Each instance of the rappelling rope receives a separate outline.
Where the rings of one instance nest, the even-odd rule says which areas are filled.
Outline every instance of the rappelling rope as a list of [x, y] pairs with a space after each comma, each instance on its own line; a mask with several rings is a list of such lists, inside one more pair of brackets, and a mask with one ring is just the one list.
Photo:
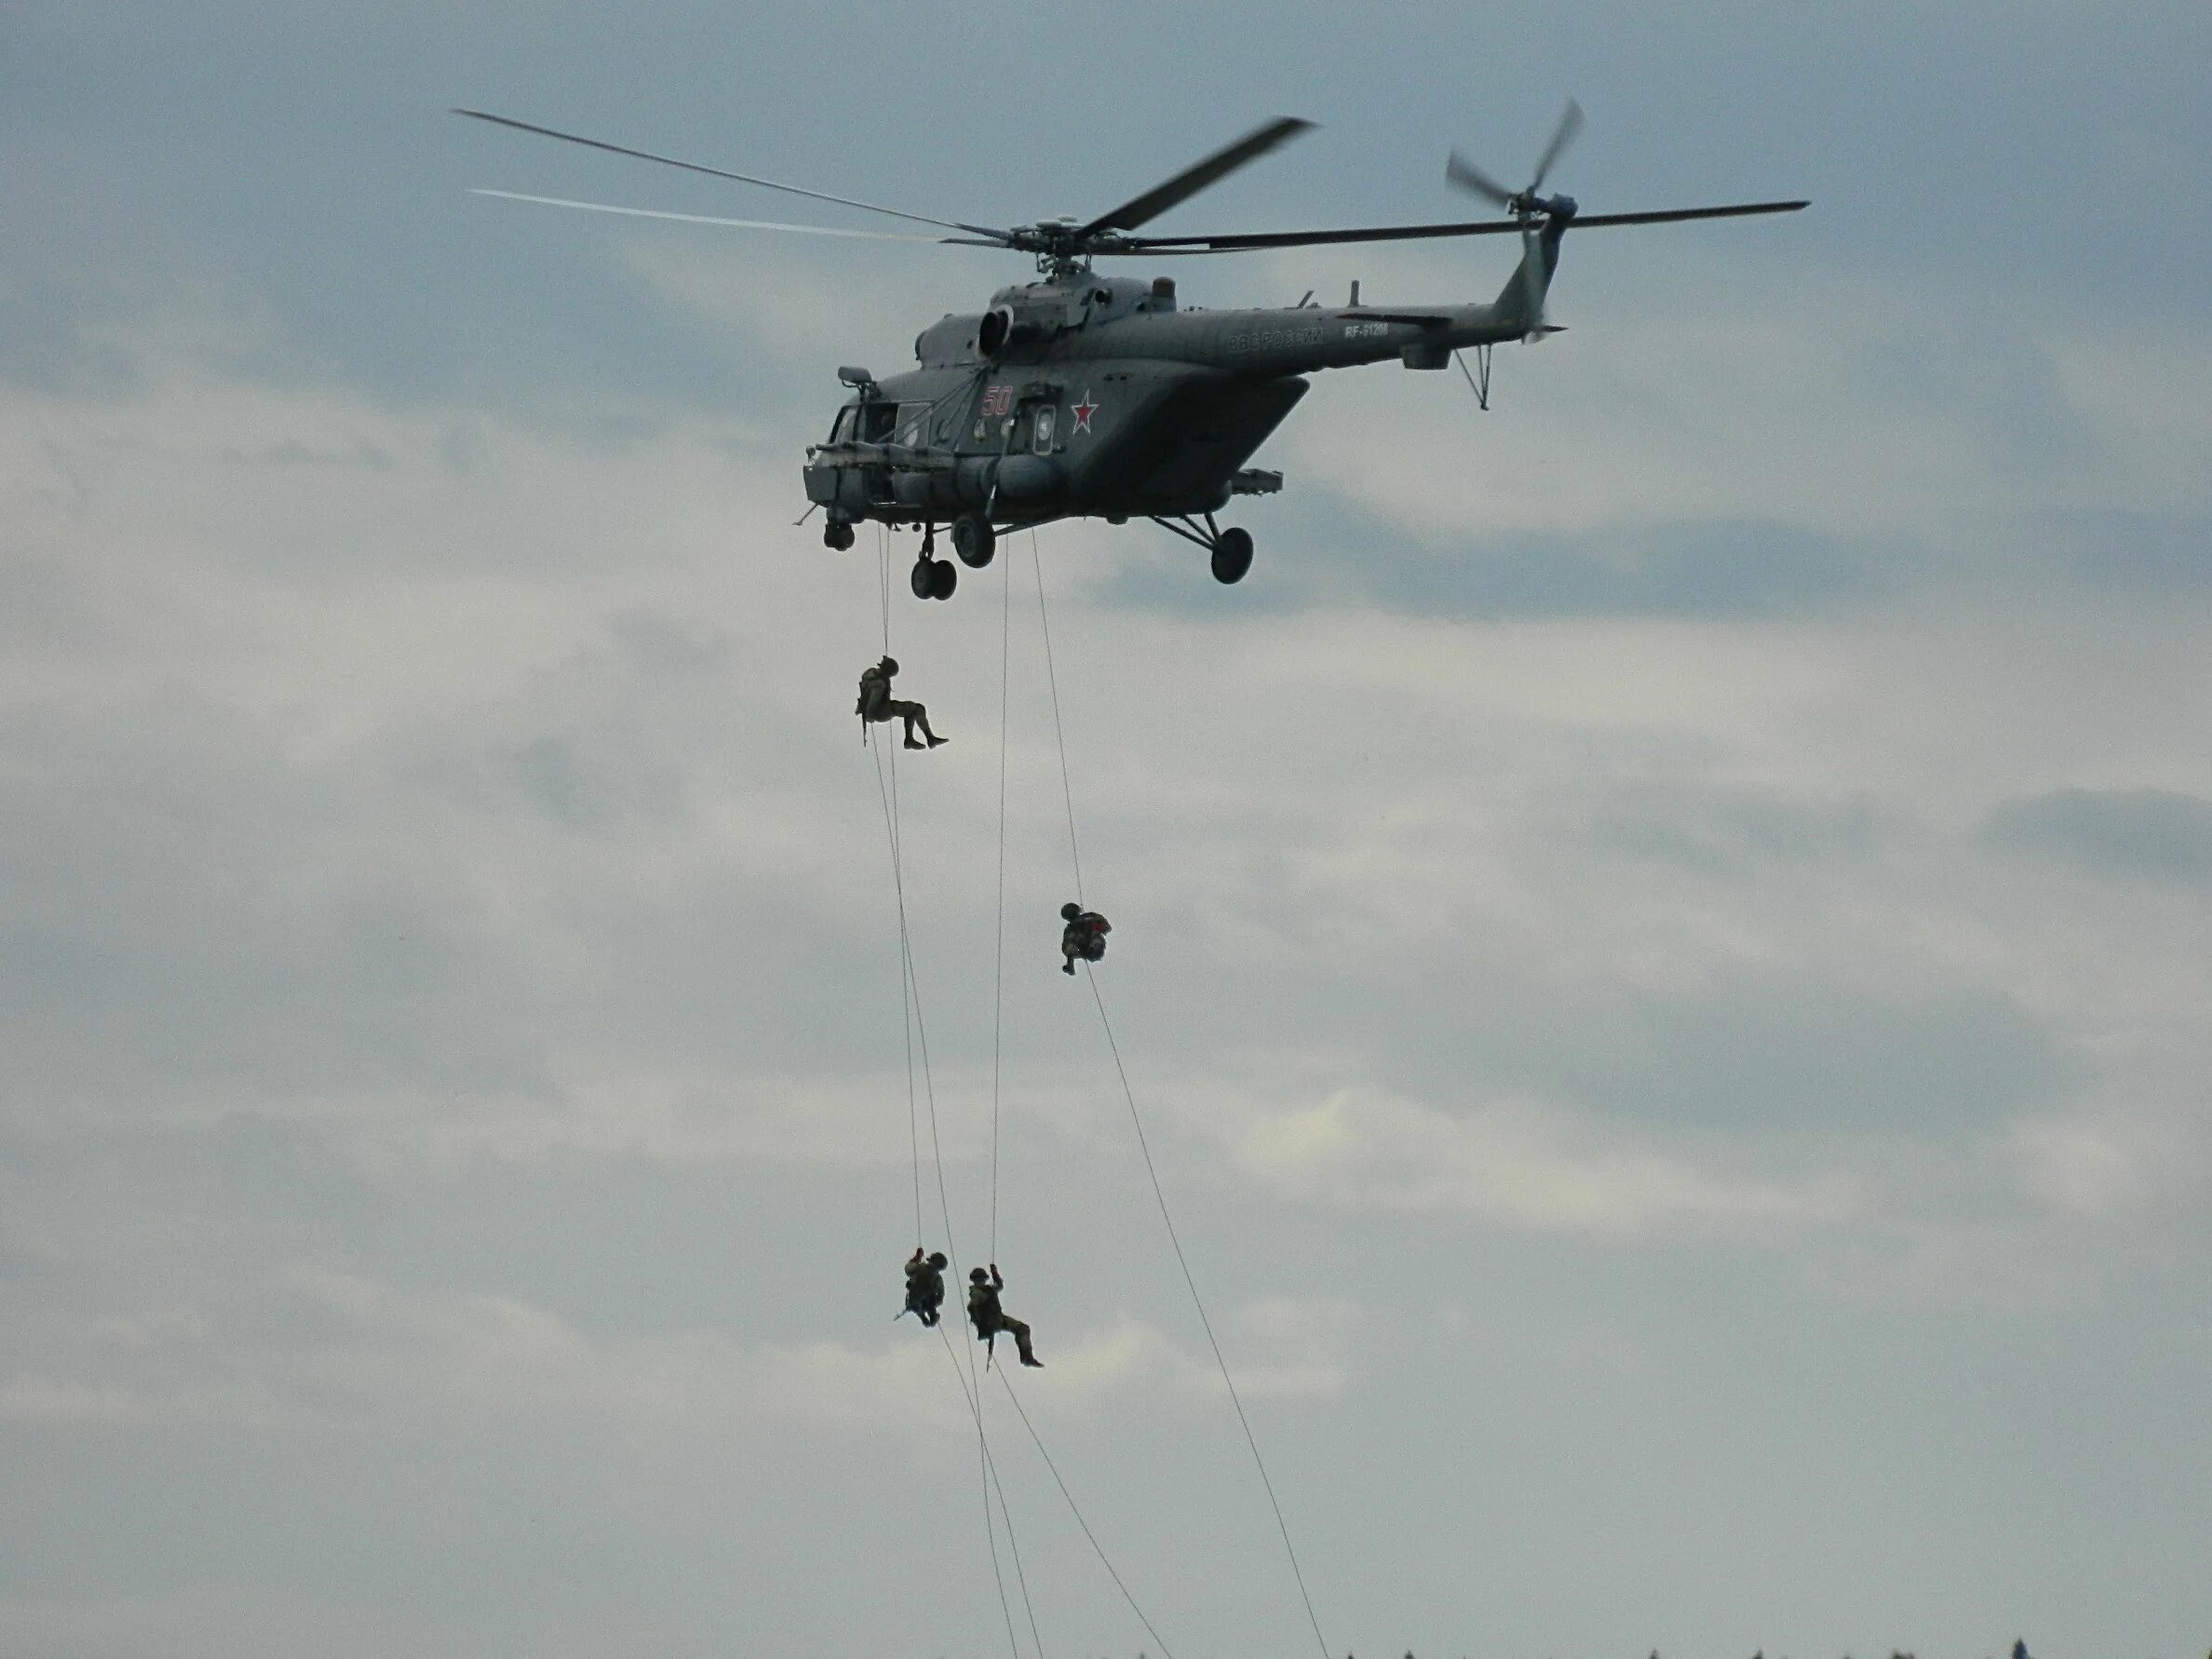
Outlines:
[[1322, 1633], [1272, 1480], [1177, 1234], [1149, 1147], [1141, 1120], [1095, 973], [1086, 962], [1085, 966], [1136, 1131], [1138, 1140], [1171, 1245], [1220, 1369], [1277, 1522], [1289, 1563], [1324, 1659], [1329, 1659], [1329, 1650]]
[[[1275, 1518], [1294, 1579], [1324, 1659], [1329, 1655], [1277, 1495], [1176, 1230], [1143, 1127], [1142, 1121], [1095, 973], [1087, 959], [1084, 965], [1136, 1131], [1140, 1148], [1173, 1250], [1223, 1380]], [[1031, 536], [1040, 613], [1062, 775], [1072, 857], [1080, 904], [1081, 882], [1075, 822], [1065, 743], [1050, 647], [1049, 627], [1035, 533]]]
[[[925, 1025], [912, 954], [903, 887], [903, 838], [899, 829], [897, 750], [891, 750], [888, 763], [889, 782], [885, 799], [886, 824], [889, 830], [899, 918], [902, 971], [911, 1011], [913, 1031], [918, 1048], [940, 1203], [949, 1257], [953, 1249], [951, 1222]], [[877, 751], [880, 791], [883, 782], [883, 749]]]
[[[896, 749], [888, 743], [871, 747], [891, 858], [899, 924], [902, 1006], [908, 1048], [910, 1126], [913, 1163], [917, 1240], [922, 1241], [921, 1164], [912, 1076], [917, 1038], [949, 1261], [957, 1278], [958, 1268], [924, 1022], [913, 958], [903, 880], [903, 842], [898, 806]], [[979, 1379], [970, 1355], [965, 1374], [955, 1354], [954, 1371], [978, 1425], [980, 1461], [986, 1479], [984, 1500], [987, 1538], [1014, 1659], [1021, 1659], [1000, 1568], [990, 1504], [992, 1490], [998, 1487], [995, 1467], [991, 1458], [980, 1407]], [[1003, 1489], [998, 1490], [999, 1504], [1026, 1605], [1028, 1594]], [[882, 561], [885, 648], [888, 656], [888, 553], [885, 534]], [[1029, 1611], [1033, 1638], [1036, 1633], [1034, 1613]], [[1040, 1641], [1037, 1659], [1044, 1659]]]
[[1072, 856], [1078, 905], [1082, 899], [1081, 874], [1066, 749], [1051, 648], [1049, 627], [1036, 533], [1032, 528], [1030, 534], [1043, 638], [1057, 740], [1059, 748]]
[[[892, 794], [884, 785], [883, 750], [870, 743], [888, 839], [899, 913], [902, 1013], [902, 1033], [905, 1048], [916, 1243], [918, 1248], [924, 1244], [922, 1193], [922, 1165], [919, 1147], [919, 1117], [916, 1099], [914, 1039], [915, 1005], [904, 899], [900, 836]], [[883, 602], [883, 654], [889, 656], [889, 586], [887, 533], [879, 525], [879, 544]], [[865, 742], [870, 736], [871, 728], [864, 719], [862, 728]]]
[[997, 1373], [1008, 1396], [1048, 1470], [1052, 1475], [1078, 1524], [1117, 1588], [1167, 1659], [1173, 1659], [1172, 1652], [1127, 1588], [1096, 1537], [1020, 1403], [1005, 1370]]
[[[1016, 1571], [1018, 1585], [1039, 1658], [1043, 1659], [1043, 1648], [1005, 1496], [984, 1432], [980, 1395], [972, 1384], [975, 1381], [964, 1369], [941, 1323], [937, 1327], [964, 1399], [978, 1428], [979, 1451], [989, 1485], [985, 1494], [987, 1533], [991, 1526], [988, 1498], [995, 1490]], [[1010, 1643], [1014, 1639], [1010, 1610], [1006, 1607], [1003, 1573], [999, 1569], [994, 1533], [991, 1534], [994, 1574], [998, 1575], [1002, 1609], [1006, 1612]]]
[[889, 792], [884, 786], [883, 750], [872, 749], [889, 843], [896, 887], [899, 895], [902, 1033], [905, 1043], [916, 1247], [925, 1244], [922, 1194], [922, 1164], [919, 1146], [919, 1115], [915, 1086], [914, 1011], [910, 953], [908, 941], [897, 830]]
[[1002, 714], [999, 767], [999, 819], [994, 986], [993, 1059], [991, 1099], [991, 1157], [990, 1241], [991, 1259], [995, 1261], [998, 1215], [999, 1143], [1004, 996], [1004, 941], [1005, 897], [1006, 799], [1009, 696], [1011, 558], [1002, 567]]
[[[887, 788], [883, 749], [877, 749], [877, 776], [891, 852], [900, 925], [902, 996], [910, 1012], [910, 1057], [918, 1035], [949, 1264], [957, 1279], [959, 1273], [957, 1250], [953, 1236], [924, 1022], [913, 961], [903, 889], [902, 843], [897, 809], [896, 752], [891, 755]], [[979, 1378], [974, 1372], [972, 1353], [964, 1373], [958, 1355], [952, 1355], [956, 1377], [978, 1424], [980, 1459], [987, 1483], [984, 1494], [987, 1539], [1015, 1659], [1020, 1659], [999, 1562], [990, 1507], [991, 1490], [998, 1487], [995, 1466], [991, 1459], [980, 1408]], [[1026, 1607], [1028, 1594], [1003, 1488], [998, 1490], [999, 1504]], [[921, 1233], [920, 1191], [920, 1160], [917, 1137], [914, 1153], [917, 1234]], [[910, 1117], [913, 1116], [910, 1060]], [[1035, 1635], [1033, 1609], [1028, 1615]]]
[[890, 571], [888, 525], [878, 522], [880, 584], [880, 603], [883, 655], [890, 655], [889, 626], [890, 616]]

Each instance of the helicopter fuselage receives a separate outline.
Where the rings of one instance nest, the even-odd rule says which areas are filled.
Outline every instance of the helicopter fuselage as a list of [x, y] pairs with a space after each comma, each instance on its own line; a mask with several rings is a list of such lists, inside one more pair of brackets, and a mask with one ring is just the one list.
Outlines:
[[1084, 274], [1001, 291], [986, 313], [948, 316], [916, 339], [917, 370], [877, 382], [851, 370], [858, 393], [840, 410], [829, 439], [807, 452], [806, 492], [833, 520], [939, 523], [973, 512], [992, 522], [1031, 524], [1070, 516], [1188, 516], [1216, 512], [1235, 493], [1271, 492], [1279, 477], [1243, 471], [1247, 461], [1303, 396], [1309, 372], [1396, 359], [1414, 369], [1444, 369], [1456, 349], [1519, 338], [1525, 330], [1517, 308], [1500, 303], [1384, 308], [1359, 306], [1180, 311], [1167, 280], [1150, 283]]

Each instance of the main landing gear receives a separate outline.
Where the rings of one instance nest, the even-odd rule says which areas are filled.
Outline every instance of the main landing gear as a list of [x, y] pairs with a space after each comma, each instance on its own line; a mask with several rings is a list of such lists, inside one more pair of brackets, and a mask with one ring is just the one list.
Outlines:
[[962, 562], [973, 569], [982, 569], [991, 563], [995, 554], [996, 533], [990, 520], [979, 513], [970, 512], [959, 515], [951, 522], [951, 533], [955, 553]]
[[[957, 588], [958, 572], [954, 565], [934, 558], [935, 525], [924, 525], [923, 545], [910, 578], [910, 587], [917, 599], [948, 600]], [[954, 551], [960, 561], [974, 570], [989, 566], [995, 555], [996, 533], [988, 519], [973, 511], [954, 518], [950, 528]]]
[[1241, 527], [1219, 528], [1210, 513], [1204, 515], [1203, 527], [1187, 514], [1175, 520], [1154, 516], [1152, 520], [1163, 528], [1208, 550], [1210, 557], [1210, 569], [1216, 580], [1224, 585], [1237, 584], [1248, 572], [1255, 553], [1252, 535]]
[[[935, 525], [925, 525], [921, 550], [910, 575], [910, 588], [917, 599], [944, 600], [951, 598], [957, 587], [958, 572], [955, 566], [933, 557], [935, 533]], [[978, 561], [967, 559], [972, 565]], [[987, 552], [983, 562], [989, 562]], [[954, 539], [958, 549], [958, 534]]]

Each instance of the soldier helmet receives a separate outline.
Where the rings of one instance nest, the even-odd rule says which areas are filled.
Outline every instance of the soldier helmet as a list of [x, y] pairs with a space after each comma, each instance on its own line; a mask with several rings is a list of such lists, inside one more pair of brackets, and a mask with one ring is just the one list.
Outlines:
[[985, 1281], [987, 1277], [986, 1270], [981, 1267], [972, 1268], [969, 1275], [972, 1282], [980, 1283]]
[[1077, 903], [1071, 902], [1063, 905], [1059, 912], [1064, 921], [1072, 922], [1078, 919], [1082, 912], [1080, 907]]
[[885, 675], [894, 675], [899, 671], [899, 667], [895, 658], [885, 654], [881, 660], [879, 667]]
[[940, 1270], [948, 1265], [948, 1259], [942, 1251], [931, 1253], [926, 1260], [930, 1266]]

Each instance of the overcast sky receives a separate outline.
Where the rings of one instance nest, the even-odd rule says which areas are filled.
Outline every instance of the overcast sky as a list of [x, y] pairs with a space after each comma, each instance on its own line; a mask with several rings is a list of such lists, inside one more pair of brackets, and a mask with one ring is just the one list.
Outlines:
[[[902, 368], [919, 328], [1028, 274], [1008, 255], [645, 225], [467, 196], [468, 185], [781, 220], [807, 205], [452, 119], [465, 103], [937, 215], [992, 223], [1099, 212], [1270, 115], [1321, 128], [1157, 223], [1165, 235], [1464, 216], [1441, 177], [1452, 143], [1514, 179], [1571, 92], [1591, 120], [1553, 180], [1593, 212], [1807, 195], [1802, 216], [1570, 236], [1542, 349], [1501, 348], [1487, 414], [1456, 375], [1330, 372], [1261, 453], [1284, 492], [1236, 506], [1259, 558], [1236, 589], [1153, 527], [1054, 526], [924, 607], [892, 542], [890, 641], [951, 747], [898, 766], [907, 892], [954, 1236], [964, 1261], [994, 1249], [1048, 1368], [1012, 1381], [1099, 1544], [1174, 1653], [1250, 1659], [1316, 1651], [1277, 1533], [1170, 1250], [1090, 995], [1054, 971], [1071, 867], [1034, 586], [1043, 569], [1087, 899], [1116, 924], [1099, 978], [1190, 1261], [1261, 1442], [1331, 1654], [1678, 1655], [2197, 1655], [2212, 1644], [2212, 755], [2211, 16], [2200, 3], [1749, 8], [1645, 4], [1018, 7], [605, 5], [142, 6], [12, 0], [0, 34], [0, 1651], [44, 1659], [265, 1655], [1006, 1654], [973, 1426], [943, 1343], [892, 1317], [915, 1223], [897, 911], [873, 756], [856, 740], [852, 681], [883, 644], [877, 539], [833, 556], [800, 516], [802, 449], [828, 430], [840, 363]], [[1155, 1653], [992, 1380], [986, 1421], [1045, 1653]], [[1511, 253], [1478, 242], [1178, 262], [1186, 304], [1487, 298]], [[991, 1154], [1001, 620], [1009, 614], [1005, 994], [995, 1213]]]

